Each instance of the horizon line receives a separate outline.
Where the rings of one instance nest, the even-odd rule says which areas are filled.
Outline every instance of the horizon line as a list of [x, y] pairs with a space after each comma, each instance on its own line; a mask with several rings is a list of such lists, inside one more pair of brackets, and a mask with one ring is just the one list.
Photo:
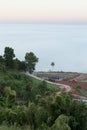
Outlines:
[[87, 21], [26, 21], [20, 20], [21, 21], [18, 20], [14, 21], [8, 20], [10, 21], [6, 20], [8, 21], [2, 21], [1, 19], [0, 24], [87, 24]]

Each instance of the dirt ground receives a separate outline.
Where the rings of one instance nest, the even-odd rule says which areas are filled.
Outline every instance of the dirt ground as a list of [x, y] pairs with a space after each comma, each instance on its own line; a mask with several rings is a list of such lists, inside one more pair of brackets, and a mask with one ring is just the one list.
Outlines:
[[74, 94], [78, 94], [77, 90], [76, 89], [77, 86], [80, 86], [83, 90], [87, 91], [87, 82], [80, 82], [76, 81], [72, 80], [74, 81], [57, 81], [57, 83], [63, 84], [71, 86], [72, 90], [73, 95]]

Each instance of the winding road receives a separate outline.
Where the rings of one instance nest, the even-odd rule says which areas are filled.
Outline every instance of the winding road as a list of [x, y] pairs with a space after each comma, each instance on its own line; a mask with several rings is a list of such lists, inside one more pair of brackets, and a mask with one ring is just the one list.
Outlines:
[[[67, 85], [63, 84], [55, 83], [45, 80], [46, 83], [48, 83], [52, 85], [58, 86], [62, 91], [67, 93], [72, 91], [71, 87]], [[38, 77], [34, 75], [30, 74], [27, 72], [26, 71], [26, 75], [27, 75], [36, 79], [40, 81], [44, 81], [44, 79]], [[58, 94], [62, 92], [57, 92], [57, 95], [60, 95]]]
[[[59, 90], [56, 94], [56, 96], [61, 95], [62, 91], [68, 93], [68, 92], [72, 92], [72, 90], [71, 86], [63, 84], [50, 82], [50, 81], [45, 80], [46, 83], [48, 83], [52, 85], [58, 86], [61, 90], [60, 92]], [[87, 98], [76, 94], [72, 94], [72, 96], [74, 96], [73, 100], [82, 101], [83, 102], [87, 102]], [[25, 74], [36, 79], [40, 81], [44, 81], [44, 79], [38, 77], [34, 75], [30, 74], [27, 72]], [[76, 97], [76, 98], [75, 99], [75, 97]]]

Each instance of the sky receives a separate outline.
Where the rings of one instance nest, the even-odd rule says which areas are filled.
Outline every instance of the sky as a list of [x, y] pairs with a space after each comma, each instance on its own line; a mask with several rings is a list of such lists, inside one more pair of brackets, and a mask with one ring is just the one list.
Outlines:
[[36, 71], [48, 71], [52, 69], [50, 64], [52, 63], [50, 62], [55, 62], [55, 65], [54, 70], [57, 71], [68, 71], [79, 72], [83, 72], [87, 73], [87, 24], [79, 25], [81, 24], [76, 25], [68, 24], [70, 25], [64, 24], [65, 25], [61, 24], [0, 24], [0, 55], [3, 55], [5, 46], [8, 46], [14, 49], [15, 54], [18, 59], [23, 60], [25, 60], [24, 59], [26, 52], [30, 52], [31, 51], [35, 53], [35, 54], [39, 59], [39, 61], [36, 67]]
[[[0, 49], [1, 54], [3, 54], [4, 49], [4, 47], [8, 46], [13, 48], [15, 53], [16, 57], [21, 60], [25, 60], [24, 59], [26, 52], [30, 52], [30, 51], [34, 52], [34, 53], [39, 59], [39, 61], [36, 66], [36, 71], [52, 71], [51, 62], [54, 62], [55, 64], [54, 69], [52, 70], [57, 71], [74, 72], [80, 72], [87, 73], [87, 62], [86, 58], [87, 52], [87, 45], [85, 44], [82, 45], [81, 43], [73, 44], [65, 43], [67, 44], [61, 43], [63, 44], [59, 43], [57, 44], [55, 43], [51, 45], [49, 44], [51, 43], [49, 43], [45, 45], [42, 42], [42, 46], [40, 43], [35, 45], [36, 44], [33, 44], [29, 43], [31, 44], [26, 43], [20, 47], [20, 45], [16, 44], [9, 43], [7, 44], [2, 44], [0, 47], [3, 48], [2, 50]], [[50, 47], [49, 49], [47, 48]]]
[[45, 22], [47, 23], [52, 22], [56, 23], [54, 22], [87, 22], [87, 0], [0, 0], [0, 22], [32, 22]]
[[[23, 60], [25, 53], [29, 51], [33, 51], [39, 58], [39, 62], [37, 66], [37, 70], [47, 71], [51, 69], [50, 63], [53, 61], [55, 62], [55, 70], [74, 71], [83, 72], [87, 72], [87, 63], [85, 58], [87, 54], [87, 49], [86, 51], [87, 45], [87, 0], [0, 0], [0, 55], [2, 55], [4, 50], [4, 46], [9, 46], [15, 49], [16, 54], [19, 59]], [[48, 23], [74, 23], [78, 25], [67, 25], [67, 24], [63, 26], [56, 24], [52, 25]], [[15, 24], [6, 24], [2, 24], [5, 23], [17, 23]], [[29, 23], [29, 26], [28, 24], [22, 25], [22, 23]], [[40, 23], [36, 25], [33, 25], [37, 23]], [[41, 24], [45, 22], [45, 25]], [[82, 22], [82, 25], [78, 24]]]

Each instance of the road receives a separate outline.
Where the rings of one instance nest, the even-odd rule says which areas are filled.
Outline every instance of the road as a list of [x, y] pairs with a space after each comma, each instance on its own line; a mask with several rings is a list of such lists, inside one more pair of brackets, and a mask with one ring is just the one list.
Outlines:
[[[56, 83], [55, 83], [45, 80], [46, 83], [50, 83], [49, 84], [57, 86], [62, 90], [67, 93], [72, 91], [71, 87], [67, 85]], [[27, 75], [36, 79], [40, 81], [44, 81], [44, 79], [38, 77], [34, 75], [30, 74], [27, 72], [26, 71], [26, 75]], [[59, 93], [58, 91], [57, 95]]]
[[[46, 83], [48, 83], [52, 85], [58, 86], [58, 87], [62, 90], [56, 93], [57, 96], [61, 94], [63, 92], [61, 91], [68, 93], [68, 92], [72, 92], [72, 88], [68, 85], [63, 84], [55, 83], [45, 80]], [[81, 101], [83, 102], [87, 102], [87, 98], [76, 94], [72, 94], [72, 96], [77, 97], [72, 99], [74, 100]], [[34, 75], [30, 74], [27, 72], [26, 71], [26, 75], [27, 75], [36, 79], [40, 81], [44, 81], [44, 79], [38, 77]]]

